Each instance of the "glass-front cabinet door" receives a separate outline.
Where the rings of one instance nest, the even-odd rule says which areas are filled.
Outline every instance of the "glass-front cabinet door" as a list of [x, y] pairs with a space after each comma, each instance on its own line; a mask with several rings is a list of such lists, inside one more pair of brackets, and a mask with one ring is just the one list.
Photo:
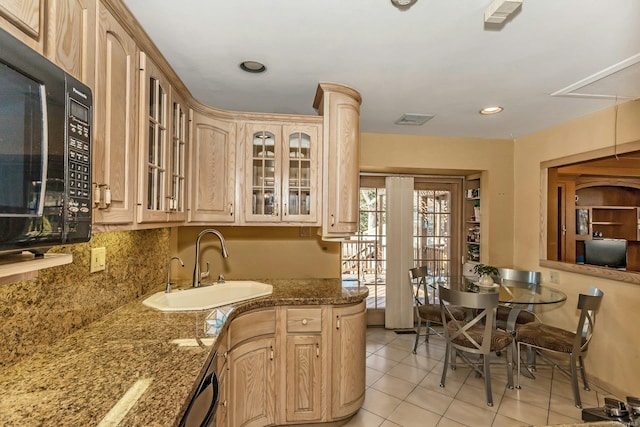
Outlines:
[[157, 66], [147, 58], [145, 54], [140, 53], [140, 66], [142, 75], [140, 92], [141, 100], [140, 123], [146, 123], [140, 128], [141, 133], [140, 162], [140, 179], [138, 221], [142, 222], [167, 221], [166, 181], [167, 177], [167, 144], [168, 122], [169, 116], [167, 112], [168, 104], [169, 85], [166, 79]]
[[277, 125], [252, 123], [247, 126], [247, 148], [245, 160], [247, 177], [245, 222], [265, 222], [280, 223], [284, 222], [301, 223], [315, 223], [317, 219], [318, 175], [318, 126]]
[[285, 221], [317, 222], [318, 174], [318, 128], [314, 126], [285, 126], [283, 130], [285, 149], [283, 154], [287, 157], [283, 161], [283, 216]]
[[247, 146], [246, 168], [247, 176], [247, 190], [248, 198], [245, 210], [245, 220], [250, 221], [259, 221], [276, 222], [280, 221], [281, 151], [281, 127], [276, 125], [256, 125], [247, 126], [247, 134], [249, 138]]
[[168, 217], [169, 221], [184, 221], [186, 217], [185, 195], [186, 187], [186, 163], [188, 132], [188, 112], [186, 109], [186, 102], [173, 90], [171, 96], [171, 140], [169, 148], [169, 174], [168, 193], [166, 197], [167, 201]]

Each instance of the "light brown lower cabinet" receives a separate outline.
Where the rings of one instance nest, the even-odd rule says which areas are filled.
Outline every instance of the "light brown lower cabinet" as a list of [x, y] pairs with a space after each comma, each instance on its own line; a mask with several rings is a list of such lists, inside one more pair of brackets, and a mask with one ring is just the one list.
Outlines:
[[365, 303], [348, 305], [282, 306], [274, 308], [260, 309], [245, 313], [232, 320], [223, 344], [229, 346], [228, 354], [221, 366], [223, 372], [218, 372], [220, 398], [216, 415], [216, 427], [264, 426], [308, 423], [334, 425], [356, 413], [364, 401], [365, 383], [365, 348], [366, 322]]
[[238, 426], [255, 427], [271, 425], [275, 424], [275, 338], [258, 338], [239, 345], [229, 352], [229, 400], [228, 419], [231, 426]]
[[330, 392], [332, 397], [331, 410], [331, 417], [335, 419], [344, 417], [355, 413], [364, 403], [366, 372], [365, 362], [366, 336], [366, 315], [364, 301], [360, 304], [333, 309], [332, 342], [332, 382]]

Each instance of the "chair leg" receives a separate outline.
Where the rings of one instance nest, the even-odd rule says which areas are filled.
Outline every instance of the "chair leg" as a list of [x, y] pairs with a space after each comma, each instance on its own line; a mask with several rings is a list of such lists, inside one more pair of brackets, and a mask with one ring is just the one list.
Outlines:
[[430, 328], [431, 326], [429, 320], [426, 320], [425, 323], [426, 334], [425, 339], [425, 343], [429, 343]]
[[485, 388], [487, 401], [487, 405], [491, 407], [493, 406], [492, 392], [491, 388], [490, 365], [490, 359], [487, 355], [483, 355], [484, 373]]
[[521, 359], [521, 342], [517, 342], [517, 376], [516, 389], [521, 389], [520, 383], [520, 379]]
[[[422, 323], [422, 321], [419, 317], [416, 329], [416, 336], [414, 345], [413, 350], [413, 354], [416, 354], [417, 350], [418, 342], [419, 342], [420, 330]], [[428, 333], [428, 328], [427, 331]]]
[[586, 374], [583, 357], [578, 355], [578, 359], [580, 367], [583, 382], [584, 388], [584, 390], [589, 391], [590, 391], [590, 389], [587, 381]]
[[578, 408], [582, 408], [579, 390], [578, 384], [577, 373], [578, 366], [577, 365], [578, 359], [573, 355], [571, 355], [571, 367], [570, 365], [571, 371], [571, 377], [572, 385], [574, 396], [575, 406]]
[[513, 389], [514, 388], [513, 377], [513, 367], [514, 369], [513, 360], [513, 353], [515, 345], [515, 341], [513, 341], [507, 348], [506, 356], [507, 362], [508, 387], [509, 389]]
[[451, 350], [451, 345], [447, 342], [445, 349], [445, 356], [443, 360], [443, 370], [441, 378], [440, 387], [443, 388], [445, 387], [445, 383], [448, 365], [447, 361], [449, 357], [449, 355], [452, 349]]

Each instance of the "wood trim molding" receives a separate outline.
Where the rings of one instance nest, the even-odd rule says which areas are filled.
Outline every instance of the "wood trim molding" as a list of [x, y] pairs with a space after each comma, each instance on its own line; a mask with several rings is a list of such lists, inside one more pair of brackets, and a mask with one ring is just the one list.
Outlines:
[[251, 121], [278, 122], [307, 123], [316, 125], [323, 124], [323, 117], [319, 116], [290, 114], [270, 113], [244, 112], [226, 110], [220, 109], [204, 104], [192, 97], [191, 98], [189, 105], [193, 110], [215, 118], [230, 120], [246, 120]]
[[563, 262], [540, 259], [539, 264], [540, 266], [563, 271], [606, 279], [640, 285], [640, 272], [630, 272], [582, 264], [574, 264]]

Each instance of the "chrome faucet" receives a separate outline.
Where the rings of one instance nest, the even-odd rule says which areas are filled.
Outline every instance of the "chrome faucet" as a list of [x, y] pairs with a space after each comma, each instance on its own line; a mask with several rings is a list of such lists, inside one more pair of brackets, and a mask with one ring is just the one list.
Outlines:
[[181, 266], [184, 267], [184, 264], [181, 258], [177, 256], [174, 256], [169, 259], [167, 266], [167, 277], [166, 288], [165, 293], [170, 293], [171, 292], [171, 288], [173, 284], [170, 279], [171, 275], [171, 262], [175, 260], [179, 261]]
[[[200, 243], [203, 236], [207, 234], [212, 234], [216, 235], [219, 239], [221, 243], [221, 249], [223, 257], [226, 258], [228, 257], [228, 253], [226, 248], [225, 241], [221, 233], [214, 229], [206, 229], [198, 234], [196, 241], [196, 245], [195, 262], [192, 285], [194, 287], [200, 287], [202, 279], [209, 277], [210, 273], [209, 268], [209, 262], [205, 263], [207, 267], [205, 272], [200, 272]], [[219, 277], [218, 283], [221, 282]]]

